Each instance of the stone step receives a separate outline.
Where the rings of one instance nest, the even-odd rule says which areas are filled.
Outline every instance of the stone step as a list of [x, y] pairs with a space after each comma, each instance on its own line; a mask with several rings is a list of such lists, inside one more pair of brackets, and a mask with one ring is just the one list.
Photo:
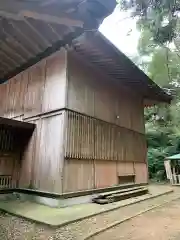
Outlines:
[[101, 197], [95, 198], [93, 200], [94, 203], [102, 204], [106, 204], [127, 199], [134, 197], [141, 196], [148, 193], [148, 188], [144, 188], [146, 187], [142, 188], [136, 188], [135, 190], [130, 189], [127, 191], [117, 191], [107, 195]]
[[134, 186], [127, 188], [118, 190], [110, 191], [104, 193], [100, 193], [98, 196], [98, 197], [103, 198], [105, 198], [113, 194], [118, 194], [127, 192], [140, 189], [144, 188], [144, 186]]

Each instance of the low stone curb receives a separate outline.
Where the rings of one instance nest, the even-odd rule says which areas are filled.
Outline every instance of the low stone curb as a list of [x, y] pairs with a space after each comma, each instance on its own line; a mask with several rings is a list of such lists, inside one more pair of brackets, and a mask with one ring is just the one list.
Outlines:
[[[119, 225], [136, 217], [142, 214], [150, 211], [157, 208], [167, 204], [180, 198], [178, 197], [169, 201], [167, 201], [161, 204], [158, 204], [152, 207], [145, 210], [141, 211], [138, 213], [129, 217], [123, 219], [119, 221], [114, 222], [114, 223], [109, 225], [105, 228], [103, 228], [95, 232], [84, 238], [84, 240], [89, 240], [94, 237], [110, 229]], [[163, 193], [161, 196], [164, 195]]]

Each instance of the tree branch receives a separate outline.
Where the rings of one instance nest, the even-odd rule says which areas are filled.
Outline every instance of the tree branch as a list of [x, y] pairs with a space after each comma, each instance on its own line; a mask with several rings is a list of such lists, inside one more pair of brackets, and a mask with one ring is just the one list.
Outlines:
[[168, 76], [169, 82], [171, 82], [171, 78], [169, 68], [169, 48], [168, 47], [164, 47], [166, 48], [166, 64]]
[[[180, 49], [174, 39], [174, 45], [175, 45], [175, 47], [178, 52], [175, 53], [177, 54], [178, 57], [180, 58]], [[178, 53], [179, 52], [179, 53]]]

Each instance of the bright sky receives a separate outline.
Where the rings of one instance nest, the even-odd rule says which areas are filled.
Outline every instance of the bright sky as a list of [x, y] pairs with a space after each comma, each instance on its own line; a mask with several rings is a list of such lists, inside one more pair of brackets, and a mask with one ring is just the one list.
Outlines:
[[136, 30], [136, 20], [131, 18], [129, 18], [129, 13], [120, 12], [120, 11], [117, 7], [114, 12], [114, 13], [104, 20], [103, 24], [99, 27], [100, 32], [104, 34], [114, 45], [128, 56], [130, 57], [136, 55], [137, 53], [137, 46], [140, 33]]

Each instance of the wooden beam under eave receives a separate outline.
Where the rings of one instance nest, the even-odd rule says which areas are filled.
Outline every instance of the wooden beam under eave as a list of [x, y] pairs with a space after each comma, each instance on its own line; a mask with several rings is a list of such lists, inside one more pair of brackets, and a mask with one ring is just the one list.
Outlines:
[[42, 14], [32, 11], [25, 10], [21, 11], [17, 14], [11, 13], [1, 10], [0, 11], [0, 16], [5, 18], [17, 21], [23, 21], [24, 17], [28, 17], [36, 20], [40, 20], [49, 23], [54, 23], [67, 26], [70, 27], [83, 27], [83, 22], [79, 20], [73, 19], [70, 17], [60, 17], [47, 14]]
[[5, 51], [9, 53], [7, 54], [13, 55], [18, 59], [20, 60], [20, 64], [26, 61], [28, 61], [22, 57], [22, 56], [9, 46], [7, 42], [3, 41], [0, 41], [1, 45], [0, 43], [1, 47], [1, 49], [7, 50]]
[[35, 64], [41, 60], [49, 56], [55, 52], [60, 50], [61, 47], [65, 47], [65, 46], [73, 41], [71, 40], [78, 37], [83, 33], [83, 29], [79, 28], [77, 28], [74, 33], [70, 33], [64, 37], [66, 38], [61, 40], [60, 40], [55, 43], [50, 47], [48, 48], [44, 51], [37, 54], [34, 58], [30, 59], [26, 62], [25, 63], [20, 65], [15, 68], [10, 72], [9, 72], [5, 75], [3, 79], [0, 78], [0, 83], [4, 82], [4, 79], [7, 80], [18, 74], [28, 68]]
[[21, 11], [18, 15], [22, 17], [27, 17], [32, 18], [36, 20], [40, 20], [49, 23], [54, 23], [67, 26], [70, 27], [83, 27], [83, 22], [79, 20], [72, 19], [68, 17], [59, 17], [46, 14], [41, 14], [36, 12], [30, 11]]
[[17, 25], [18, 24], [16, 24], [12, 22], [10, 22], [10, 23], [15, 30], [20, 34], [23, 39], [26, 39], [24, 40], [28, 43], [28, 47], [29, 45], [31, 49], [34, 50], [35, 53], [41, 52], [42, 50], [36, 42], [32, 42], [32, 40], [27, 37], [21, 30]]
[[32, 53], [31, 53], [27, 50], [28, 49], [24, 47], [22, 43], [17, 40], [13, 35], [11, 35], [3, 29], [3, 31], [7, 38], [12, 40], [12, 42], [13, 42], [17, 45], [18, 45], [20, 49], [21, 47], [21, 49], [28, 57], [29, 58], [33, 57]]
[[62, 40], [62, 36], [60, 36], [60, 35], [53, 27], [50, 23], [47, 23], [48, 26], [51, 30], [56, 36], [59, 40]]
[[[4, 72], [8, 71], [6, 70], [10, 71], [14, 68], [11, 66], [9, 66], [9, 64], [3, 61], [1, 61], [0, 64], [0, 70], [3, 69], [5, 69]], [[4, 66], [4, 67], [3, 68], [3, 66]]]
[[51, 41], [50, 43], [45, 37], [44, 39], [44, 35], [43, 37], [40, 32], [31, 24], [30, 24], [28, 20], [24, 19], [24, 21], [31, 29], [41, 40], [44, 44], [44, 45], [46, 48], [50, 46], [51, 45]]
[[2, 55], [11, 63], [9, 64], [15, 66], [16, 67], [21, 65], [19, 64], [15, 61], [15, 60], [10, 57], [8, 57], [10, 56], [6, 53], [7, 52], [2, 49], [0, 49], [0, 55]]
[[0, 67], [0, 74], [3, 73], [3, 75], [6, 71], [2, 66], [1, 64]]

